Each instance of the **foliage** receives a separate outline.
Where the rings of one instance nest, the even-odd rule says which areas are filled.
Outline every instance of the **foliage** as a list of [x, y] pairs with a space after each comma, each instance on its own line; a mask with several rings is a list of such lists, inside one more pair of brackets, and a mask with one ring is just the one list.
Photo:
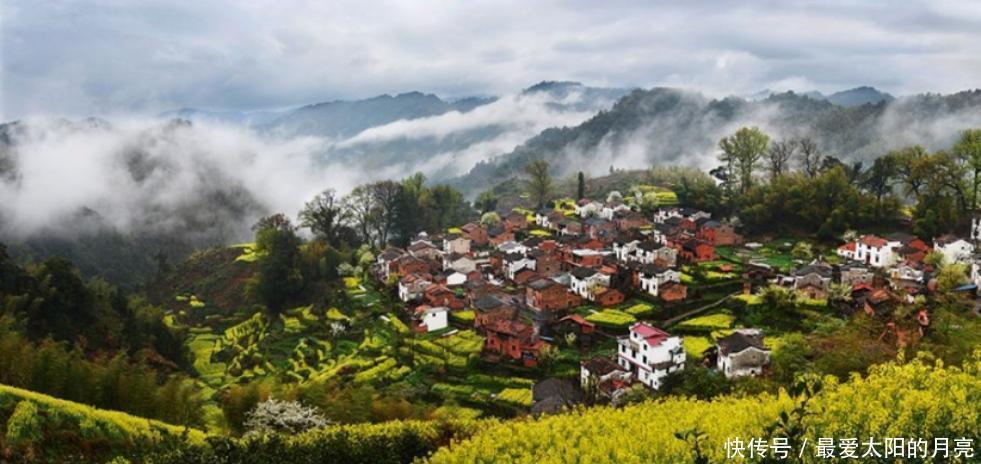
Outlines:
[[715, 313], [686, 320], [676, 326], [678, 330], [705, 331], [709, 331], [728, 328], [732, 326], [735, 317], [730, 314], [724, 313]]
[[550, 167], [548, 161], [542, 160], [536, 160], [525, 166], [525, 172], [528, 176], [526, 183], [527, 192], [532, 200], [539, 209], [543, 208], [553, 191], [554, 187], [553, 181], [549, 169]]
[[[675, 397], [620, 409], [601, 407], [577, 410], [567, 414], [484, 427], [472, 437], [437, 451], [429, 461], [435, 463], [478, 462], [487, 456], [503, 457], [516, 462], [692, 462], [696, 457], [692, 444], [675, 436], [691, 429], [702, 432], [701, 450], [713, 463], [725, 460], [724, 442], [729, 438], [766, 437], [773, 424], [800, 403], [784, 394], [778, 396], [764, 395], [737, 398], [722, 396], [709, 401]], [[801, 425], [810, 444], [816, 437], [916, 437], [931, 440], [935, 437], [976, 437], [981, 411], [977, 406], [981, 393], [980, 363], [975, 359], [960, 369], [916, 362], [906, 364], [892, 363], [875, 368], [865, 380], [855, 377], [845, 384], [827, 378], [824, 388], [806, 403]]]
[[249, 434], [284, 433], [293, 434], [325, 426], [329, 423], [316, 408], [308, 407], [297, 401], [284, 401], [270, 398], [258, 404], [246, 414], [244, 425]]
[[501, 401], [503, 401], [521, 406], [530, 407], [532, 404], [532, 392], [530, 388], [507, 388], [499, 393], [496, 398]]
[[601, 326], [616, 328], [624, 328], [636, 322], [636, 318], [631, 314], [621, 311], [613, 309], [604, 309], [602, 311], [588, 315], [585, 320]]

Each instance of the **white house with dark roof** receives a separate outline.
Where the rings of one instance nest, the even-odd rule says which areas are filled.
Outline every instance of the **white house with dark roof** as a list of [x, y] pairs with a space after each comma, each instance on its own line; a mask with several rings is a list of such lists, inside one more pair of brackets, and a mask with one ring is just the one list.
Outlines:
[[761, 374], [764, 368], [770, 361], [770, 350], [765, 347], [762, 333], [755, 329], [739, 329], [729, 335], [718, 340], [717, 345], [718, 354], [717, 359], [717, 368], [725, 377], [730, 378]]
[[654, 389], [659, 389], [664, 378], [670, 373], [683, 370], [686, 359], [686, 355], [683, 345], [683, 338], [679, 336], [674, 336], [645, 322], [639, 322], [631, 325], [629, 335], [618, 338], [618, 362], [623, 369], [634, 374], [639, 381]]
[[660, 288], [667, 282], [680, 282], [680, 272], [671, 268], [649, 264], [642, 266], [639, 272], [639, 282], [641, 290], [655, 297], [659, 296]]
[[571, 291], [577, 294], [581, 297], [591, 301], [594, 299], [593, 288], [598, 285], [603, 286], [609, 286], [610, 281], [610, 277], [593, 269], [585, 267], [577, 267], [570, 272], [570, 282], [569, 286]]

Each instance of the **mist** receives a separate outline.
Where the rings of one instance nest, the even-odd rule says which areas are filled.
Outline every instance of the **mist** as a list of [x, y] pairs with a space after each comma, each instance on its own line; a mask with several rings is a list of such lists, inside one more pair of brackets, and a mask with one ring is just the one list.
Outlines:
[[312, 137], [277, 140], [266, 139], [249, 130], [227, 125], [130, 119], [110, 122], [87, 120], [75, 123], [62, 120], [31, 120], [14, 124], [6, 152], [8, 172], [0, 178], [0, 231], [5, 236], [24, 240], [40, 234], [69, 238], [74, 234], [98, 231], [101, 227], [128, 233], [182, 234], [187, 238], [215, 242], [247, 238], [250, 225], [261, 215], [279, 211], [294, 216], [305, 201], [326, 187], [349, 191], [360, 174], [339, 165], [318, 163], [316, 154], [323, 150], [325, 141]]

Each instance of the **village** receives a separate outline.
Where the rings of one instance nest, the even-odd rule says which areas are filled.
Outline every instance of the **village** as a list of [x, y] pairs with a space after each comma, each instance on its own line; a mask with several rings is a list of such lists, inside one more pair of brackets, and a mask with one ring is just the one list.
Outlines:
[[[481, 361], [531, 369], [555, 356], [555, 346], [571, 348], [580, 355], [579, 390], [597, 400], [615, 402], [633, 386], [657, 391], [668, 376], [694, 364], [711, 369], [728, 379], [769, 375], [771, 348], [780, 341], [778, 331], [740, 323], [732, 308], [749, 308], [762, 303], [768, 293], [784, 291], [804, 309], [864, 315], [881, 320], [886, 328], [878, 337], [901, 347], [924, 335], [930, 326], [930, 312], [922, 306], [922, 297], [937, 291], [936, 270], [941, 263], [962, 263], [970, 267], [971, 283], [960, 285], [954, 291], [970, 299], [981, 283], [981, 261], [975, 257], [975, 242], [981, 238], [981, 223], [974, 220], [969, 238], [947, 235], [926, 239], [904, 233], [852, 234], [838, 247], [816, 255], [808, 242], [760, 243], [741, 236], [738, 222], [712, 218], [710, 213], [677, 205], [657, 207], [651, 215], [639, 212], [640, 195], [624, 197], [615, 191], [605, 201], [564, 199], [536, 212], [521, 208], [496, 212], [438, 235], [419, 234], [406, 249], [389, 247], [379, 254], [372, 273], [379, 283], [392, 289], [404, 305], [403, 315], [414, 332], [450, 336], [458, 329], [472, 329], [485, 338]], [[558, 411], [581, 400], [582, 395], [550, 378], [535, 385], [533, 412]], [[910, 317], [897, 319], [893, 310], [898, 305], [919, 305]], [[603, 342], [608, 350], [595, 350]]]

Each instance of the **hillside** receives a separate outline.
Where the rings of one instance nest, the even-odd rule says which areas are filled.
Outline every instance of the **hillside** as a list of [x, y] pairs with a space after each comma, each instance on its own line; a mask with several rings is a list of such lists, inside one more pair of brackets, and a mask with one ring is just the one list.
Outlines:
[[534, 159], [548, 159], [558, 175], [568, 175], [580, 166], [588, 166], [590, 174], [600, 174], [612, 168], [641, 168], [653, 165], [680, 164], [710, 169], [716, 165], [716, 146], [720, 138], [741, 126], [758, 126], [776, 138], [811, 137], [823, 152], [847, 160], [867, 162], [891, 149], [918, 143], [932, 150], [948, 147], [960, 131], [981, 124], [981, 91], [969, 91], [948, 95], [929, 94], [902, 98], [873, 105], [845, 106], [792, 93], [774, 94], [761, 101], [749, 101], [737, 98], [711, 99], [699, 93], [668, 88], [656, 88], [649, 90], [636, 90], [621, 99], [608, 111], [603, 111], [578, 126], [548, 129], [509, 152], [488, 161], [479, 163], [467, 174], [451, 183], [473, 194], [511, 177], [522, 175], [524, 166]]
[[48, 462], [75, 460], [86, 462], [100, 462], [114, 455], [133, 455], [169, 441], [187, 440], [188, 445], [202, 444], [206, 435], [199, 430], [183, 428], [114, 411], [104, 410], [0, 384], [0, 462], [17, 462], [22, 458], [27, 461]]
[[[809, 400], [803, 410], [809, 414], [803, 417], [792, 410], [800, 406], [802, 397], [770, 396], [720, 398], [709, 402], [681, 398], [664, 400], [621, 409], [593, 408], [538, 420], [514, 421], [482, 428], [471, 438], [439, 450], [429, 461], [435, 464], [481, 462], [492, 456], [494, 461], [555, 463], [568, 462], [697, 462], [693, 445], [676, 436], [690, 430], [704, 433], [698, 447], [710, 463], [726, 461], [725, 440], [738, 438], [744, 443], [753, 438], [770, 439], [767, 427], [778, 424], [780, 412], [789, 412], [791, 424], [804, 426], [808, 440], [804, 455], [814, 454], [816, 437], [876, 439], [880, 442], [879, 453], [885, 453], [881, 443], [885, 437], [941, 438], [954, 437], [978, 437], [981, 430], [981, 358], [976, 357], [961, 368], [932, 366], [928, 363], [890, 364], [874, 368], [867, 378], [854, 377], [850, 382], [840, 384], [828, 377], [823, 391]], [[954, 458], [952, 448], [950, 462], [972, 462], [966, 457]], [[795, 456], [802, 442], [791, 444]]]

